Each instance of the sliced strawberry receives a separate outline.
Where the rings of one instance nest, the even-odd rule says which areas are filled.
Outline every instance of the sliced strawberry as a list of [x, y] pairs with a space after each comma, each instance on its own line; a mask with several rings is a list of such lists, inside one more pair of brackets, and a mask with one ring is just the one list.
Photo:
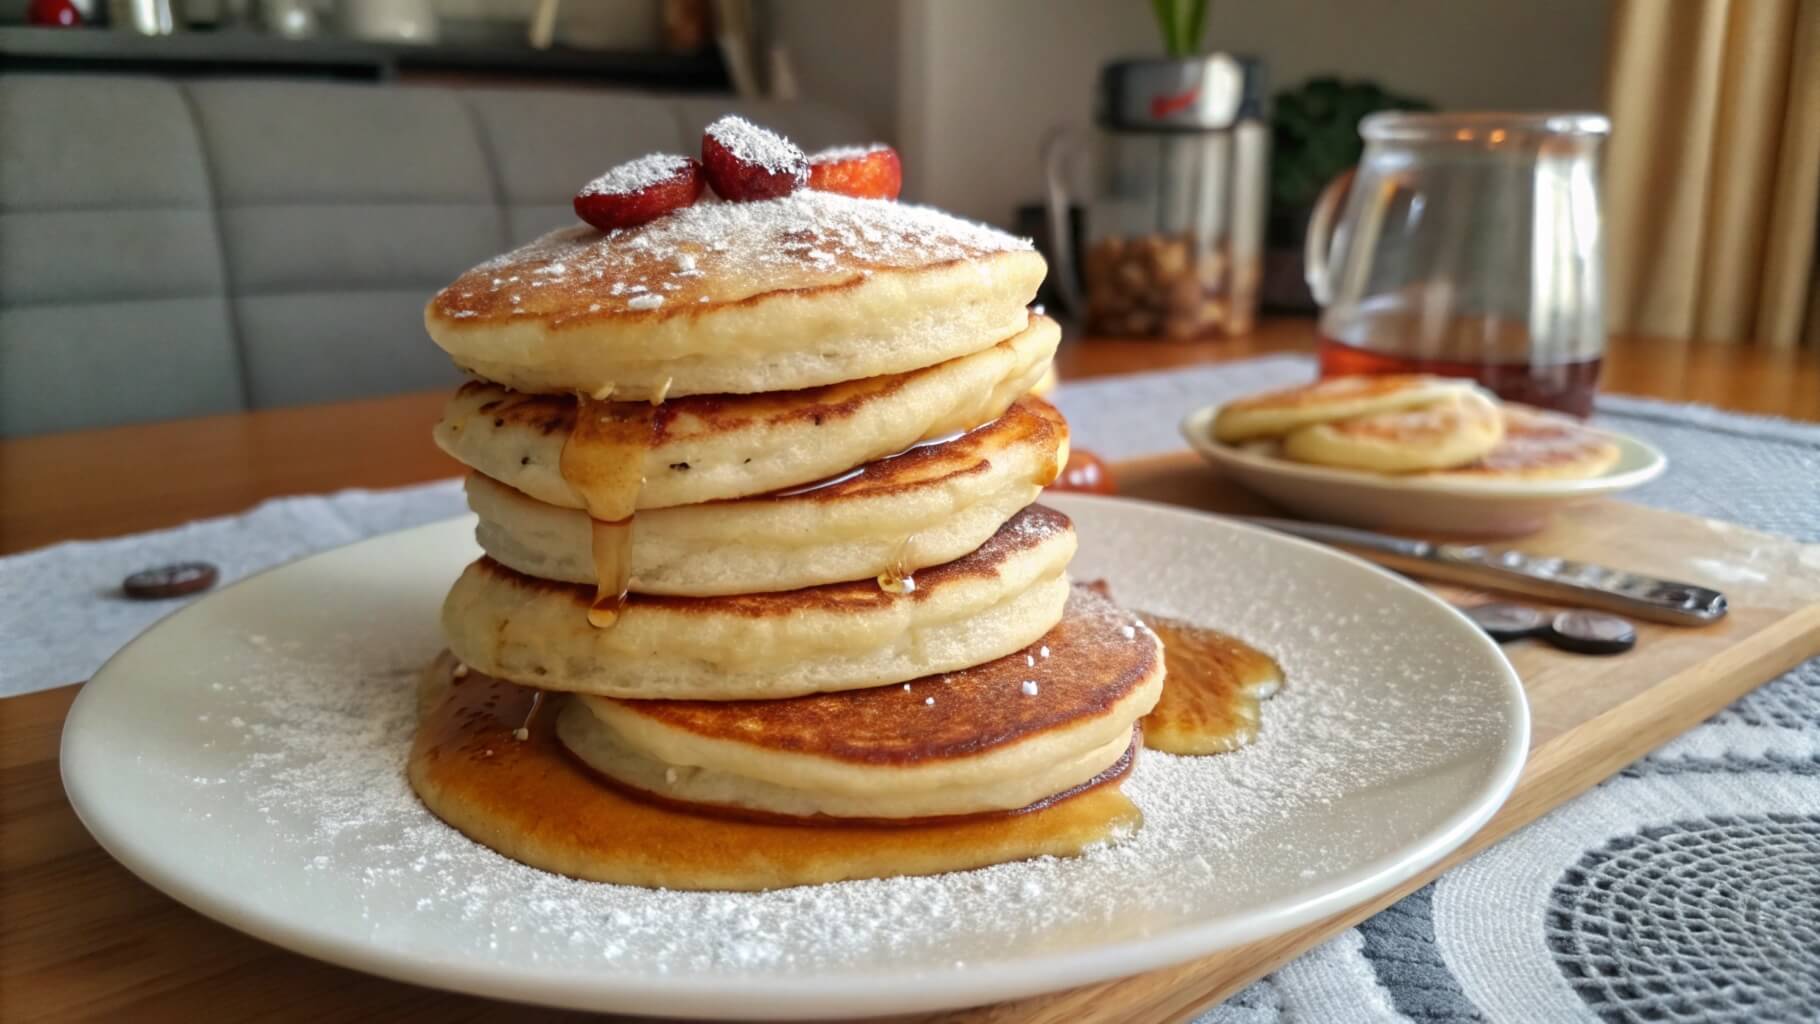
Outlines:
[[701, 164], [692, 158], [673, 154], [654, 154], [620, 165], [585, 185], [574, 197], [574, 209], [582, 220], [603, 231], [643, 224], [671, 211], [692, 205], [702, 194], [706, 181]]
[[710, 124], [704, 132], [702, 143], [702, 162], [708, 183], [721, 198], [733, 201], [757, 200], [781, 197], [792, 193], [807, 183], [809, 175], [808, 161], [802, 150], [782, 136], [733, 115], [727, 115]]
[[902, 167], [900, 157], [892, 147], [880, 143], [865, 147], [844, 147], [825, 150], [810, 158], [809, 188], [857, 197], [893, 200], [899, 196], [902, 184]]

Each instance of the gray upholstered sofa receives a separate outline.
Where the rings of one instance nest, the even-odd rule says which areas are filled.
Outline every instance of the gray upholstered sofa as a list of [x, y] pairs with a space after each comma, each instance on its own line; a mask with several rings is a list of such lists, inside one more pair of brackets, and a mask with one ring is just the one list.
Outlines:
[[857, 119], [823, 106], [743, 104], [726, 97], [673, 97], [625, 92], [455, 88], [286, 81], [0, 74], [0, 436], [17, 436], [445, 386], [456, 374], [421, 331], [421, 309], [428, 296], [465, 266], [570, 221], [570, 197], [578, 185], [616, 162], [654, 150], [694, 151], [703, 123], [730, 107], [763, 119], [811, 147], [871, 137]]

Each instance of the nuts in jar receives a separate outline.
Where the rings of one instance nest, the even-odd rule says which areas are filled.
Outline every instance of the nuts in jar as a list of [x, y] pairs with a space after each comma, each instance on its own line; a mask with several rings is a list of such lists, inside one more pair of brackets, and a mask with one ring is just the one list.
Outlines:
[[1224, 241], [1204, 245], [1191, 234], [1154, 233], [1129, 237], [1106, 236], [1087, 245], [1083, 271], [1090, 333], [1117, 336], [1161, 336], [1174, 340], [1187, 340], [1216, 333], [1237, 334], [1250, 329], [1252, 300], [1235, 294], [1246, 281], [1254, 288], [1259, 275], [1257, 267], [1233, 267]]

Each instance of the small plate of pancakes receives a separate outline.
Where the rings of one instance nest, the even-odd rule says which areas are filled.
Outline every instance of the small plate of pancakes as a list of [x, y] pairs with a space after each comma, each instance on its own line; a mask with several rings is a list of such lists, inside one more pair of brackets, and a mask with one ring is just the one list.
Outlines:
[[1632, 436], [1592, 428], [1568, 416], [1498, 400], [1471, 382], [1417, 374], [1332, 378], [1200, 409], [1184, 419], [1180, 429], [1192, 448], [1229, 477], [1270, 500], [1307, 518], [1389, 531], [1510, 537], [1538, 531], [1563, 507], [1633, 489], [1662, 475], [1668, 463], [1662, 451]]

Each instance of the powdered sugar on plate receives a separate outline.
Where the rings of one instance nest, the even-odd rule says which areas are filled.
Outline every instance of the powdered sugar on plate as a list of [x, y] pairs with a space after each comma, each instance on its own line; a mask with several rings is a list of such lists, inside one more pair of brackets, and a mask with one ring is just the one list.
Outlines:
[[872, 143], [867, 145], [833, 147], [822, 150], [809, 157], [811, 164], [843, 162], [860, 159], [873, 153], [882, 151], [892, 148], [882, 143]]
[[[610, 991], [615, 978], [732, 979], [929, 976], [1236, 922], [1354, 881], [1360, 871], [1390, 863], [1497, 785], [1520, 714], [1494, 648], [1447, 612], [1358, 566], [1317, 573], [1333, 559], [1291, 543], [1134, 505], [1059, 499], [1083, 538], [1076, 576], [1106, 578], [1126, 606], [1217, 626], [1258, 645], [1281, 661], [1289, 684], [1265, 706], [1262, 739], [1242, 753], [1186, 759], [1145, 751], [1125, 788], [1147, 819], [1136, 833], [1074, 860], [1049, 858], [933, 877], [861, 881], [756, 894], [671, 892], [576, 881], [523, 866], [469, 840], [426, 812], [403, 774], [415, 724], [414, 677], [436, 649], [435, 601], [470, 547], [462, 521], [349, 549], [262, 577], [234, 603], [210, 597], [224, 619], [207, 625], [220, 653], [154, 696], [121, 727], [147, 737], [156, 757], [110, 743], [108, 756], [158, 771], [118, 797], [168, 826], [134, 841], [167, 842], [174, 832], [204, 851], [186, 884], [316, 930], [349, 949], [405, 950], [446, 963], [558, 970]], [[162, 627], [170, 636], [135, 656], [170, 661], [199, 646], [177, 619]], [[430, 578], [404, 588], [352, 584], [361, 572], [383, 579], [402, 572]], [[103, 700], [114, 698], [133, 681], [100, 679]], [[257, 892], [237, 889], [235, 878], [264, 879]], [[146, 672], [124, 657], [109, 672]], [[334, 585], [345, 598], [325, 601], [319, 588]]]
[[584, 185], [578, 194], [583, 197], [600, 195], [623, 196], [639, 193], [654, 185], [675, 179], [686, 172], [691, 162], [688, 157], [674, 154], [658, 154], [654, 153], [619, 165]]

